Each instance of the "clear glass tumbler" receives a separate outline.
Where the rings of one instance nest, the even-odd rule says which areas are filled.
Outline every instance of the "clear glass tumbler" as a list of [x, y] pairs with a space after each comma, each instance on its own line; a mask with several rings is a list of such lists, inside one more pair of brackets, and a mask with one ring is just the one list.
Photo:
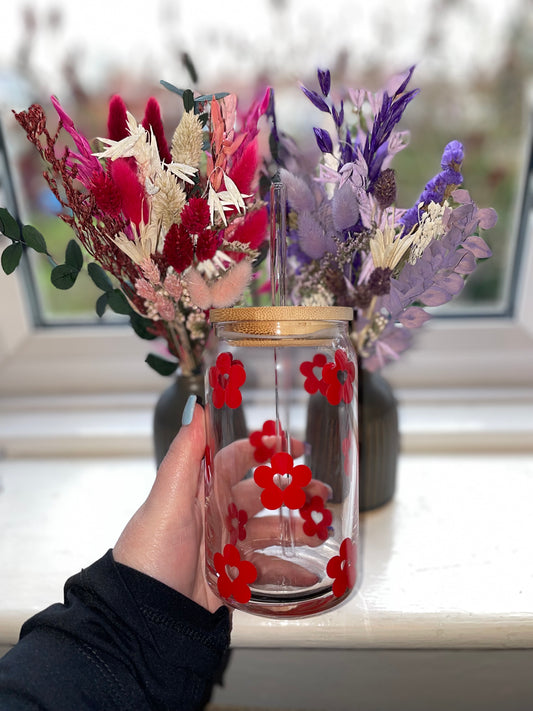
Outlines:
[[213, 309], [210, 315], [216, 335], [216, 348], [206, 372], [206, 416], [208, 440], [206, 454], [206, 564], [209, 583], [224, 602], [236, 608], [266, 616], [297, 617], [318, 613], [337, 605], [349, 595], [356, 582], [358, 527], [358, 484], [357, 359], [347, 330], [353, 309], [341, 307], [272, 307]]

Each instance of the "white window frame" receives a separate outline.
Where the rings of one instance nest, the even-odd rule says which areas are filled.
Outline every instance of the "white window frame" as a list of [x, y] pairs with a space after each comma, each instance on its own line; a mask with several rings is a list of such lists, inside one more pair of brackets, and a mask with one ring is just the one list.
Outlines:
[[[61, 327], [33, 328], [29, 311], [25, 301], [22, 280], [19, 274], [8, 276], [2, 274], [0, 278], [0, 396], [52, 395], [85, 393], [98, 394], [144, 392], [159, 392], [169, 380], [154, 373], [144, 362], [145, 355], [153, 348], [153, 343], [138, 338], [129, 327]], [[435, 396], [447, 397], [451, 389], [495, 389], [516, 390], [519, 397], [533, 388], [533, 222], [531, 219], [523, 256], [516, 312], [513, 317], [480, 318], [476, 317], [435, 319], [426, 324], [417, 335], [414, 346], [395, 363], [383, 371], [394, 387], [413, 392], [430, 388]]]

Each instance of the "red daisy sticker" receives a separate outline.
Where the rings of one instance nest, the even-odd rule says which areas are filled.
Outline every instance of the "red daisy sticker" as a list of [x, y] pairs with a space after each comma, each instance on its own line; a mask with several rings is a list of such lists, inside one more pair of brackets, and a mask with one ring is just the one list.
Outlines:
[[304, 488], [311, 481], [312, 475], [310, 468], [303, 464], [295, 465], [291, 455], [285, 452], [278, 452], [272, 456], [270, 465], [262, 465], [256, 468], [254, 475], [255, 483], [264, 490], [261, 494], [261, 502], [266, 509], [274, 510], [284, 505], [291, 509], [300, 509], [305, 503], [305, 493]]
[[241, 541], [245, 539], [246, 535], [246, 531], [245, 526], [248, 520], [248, 516], [245, 510], [238, 510], [234, 502], [228, 506], [228, 513], [226, 517], [226, 526], [230, 534], [230, 542], [233, 546], [239, 539]]
[[313, 496], [300, 510], [300, 514], [304, 520], [303, 529], [304, 533], [309, 536], [317, 535], [320, 540], [326, 540], [328, 536], [328, 528], [332, 522], [332, 514], [330, 510], [325, 508], [324, 501], [320, 496]]
[[347, 590], [351, 590], [355, 584], [356, 576], [356, 546], [349, 537], [342, 541], [339, 551], [339, 555], [330, 559], [327, 565], [326, 570], [328, 576], [334, 579], [332, 586], [332, 592], [337, 597], [341, 597]]
[[251, 591], [249, 585], [255, 581], [257, 577], [257, 571], [255, 567], [251, 562], [241, 559], [240, 554], [236, 547], [230, 544], [226, 544], [222, 553], [218, 552], [214, 554], [213, 561], [218, 574], [217, 585], [218, 591], [222, 598], [228, 599], [233, 598], [236, 602], [244, 604], [248, 602], [251, 598]]
[[335, 362], [330, 362], [325, 365], [322, 370], [322, 378], [324, 382], [324, 393], [328, 401], [332, 405], [338, 405], [342, 401], [348, 404], [352, 401], [354, 392], [353, 385], [355, 378], [355, 364], [351, 361], [343, 350], [338, 349], [335, 353]]
[[209, 384], [212, 389], [212, 401], [215, 408], [220, 409], [225, 404], [232, 409], [239, 407], [242, 401], [242, 395], [239, 388], [244, 384], [246, 377], [246, 372], [241, 362], [233, 359], [232, 353], [224, 352], [217, 357], [215, 365], [209, 369]]
[[275, 452], [275, 445], [271, 447], [266, 446], [263, 441], [263, 437], [268, 436], [274, 436], [276, 433], [276, 422], [273, 420], [268, 420], [263, 423], [262, 429], [252, 432], [249, 437], [249, 441], [254, 448], [254, 458], [257, 462], [262, 463], [268, 461]]
[[[323, 354], [319, 353], [314, 356], [312, 361], [305, 361], [300, 366], [300, 373], [305, 376], [304, 387], [309, 394], [313, 394], [320, 390], [321, 394], [325, 394], [324, 390], [325, 384], [322, 380], [322, 370], [327, 362], [327, 357]], [[315, 369], [320, 370], [320, 379], [315, 374]]]

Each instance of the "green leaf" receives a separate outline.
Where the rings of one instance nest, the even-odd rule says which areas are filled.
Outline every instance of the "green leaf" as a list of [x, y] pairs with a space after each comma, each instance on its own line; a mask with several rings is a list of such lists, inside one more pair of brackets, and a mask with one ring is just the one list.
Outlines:
[[176, 371], [179, 363], [175, 362], [169, 361], [156, 354], [151, 353], [146, 357], [145, 362], [157, 372], [161, 375], [166, 376], [170, 375]]
[[73, 239], [71, 239], [68, 244], [66, 249], [65, 258], [65, 263], [79, 270], [81, 270], [83, 266], [83, 254], [81, 249], [78, 243]]
[[119, 289], [114, 289], [111, 291], [106, 293], [108, 300], [108, 304], [111, 309], [116, 313], [125, 315], [129, 315], [132, 310], [130, 305], [123, 292]]
[[22, 236], [27, 246], [35, 250], [36, 252], [46, 254], [47, 252], [47, 247], [46, 242], [43, 236], [36, 228], [31, 225], [24, 225], [22, 229]]
[[194, 100], [194, 96], [193, 92], [189, 89], [188, 89], [183, 92], [183, 102], [184, 108], [186, 112], [190, 112], [194, 110], [195, 101]]
[[217, 92], [219, 93], [206, 94], [195, 98], [195, 103], [201, 103], [207, 101], [211, 101], [213, 98], [217, 100], [225, 97], [229, 95], [229, 92]]
[[21, 242], [13, 242], [3, 250], [1, 257], [1, 264], [3, 269], [6, 274], [11, 274], [16, 268], [18, 266], [23, 253], [23, 248]]
[[90, 277], [96, 286], [105, 292], [111, 292], [114, 288], [112, 283], [104, 269], [100, 265], [95, 262], [90, 262], [87, 268], [87, 271]]
[[0, 208], [0, 229], [3, 234], [15, 241], [19, 241], [21, 236], [19, 223], [17, 221], [9, 212], [6, 208]]
[[108, 303], [108, 293], [104, 292], [106, 293], [101, 294], [97, 300], [95, 306], [96, 314], [101, 318], [104, 314], [106, 310]]
[[152, 322], [148, 319], [144, 318], [134, 311], [130, 315], [130, 324], [137, 335], [141, 338], [148, 340], [154, 340], [156, 337], [156, 335], [150, 332], [148, 329]]
[[60, 264], [53, 268], [51, 274], [51, 283], [57, 288], [63, 290], [68, 290], [73, 286], [79, 273], [79, 270], [67, 264]]
[[176, 87], [172, 84], [164, 80], [160, 80], [160, 84], [167, 89], [181, 96], [183, 96], [184, 90], [182, 90]]

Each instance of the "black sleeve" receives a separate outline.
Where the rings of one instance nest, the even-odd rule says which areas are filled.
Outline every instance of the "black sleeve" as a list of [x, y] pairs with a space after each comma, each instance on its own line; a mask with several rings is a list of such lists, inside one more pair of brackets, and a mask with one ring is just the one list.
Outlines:
[[22, 626], [20, 642], [0, 660], [0, 711], [100, 711], [189, 710], [200, 708], [221, 666], [229, 646], [230, 620], [228, 609], [222, 606], [213, 614], [165, 585], [114, 560], [109, 550], [104, 557], [66, 582], [64, 604], [55, 604], [31, 618]]

